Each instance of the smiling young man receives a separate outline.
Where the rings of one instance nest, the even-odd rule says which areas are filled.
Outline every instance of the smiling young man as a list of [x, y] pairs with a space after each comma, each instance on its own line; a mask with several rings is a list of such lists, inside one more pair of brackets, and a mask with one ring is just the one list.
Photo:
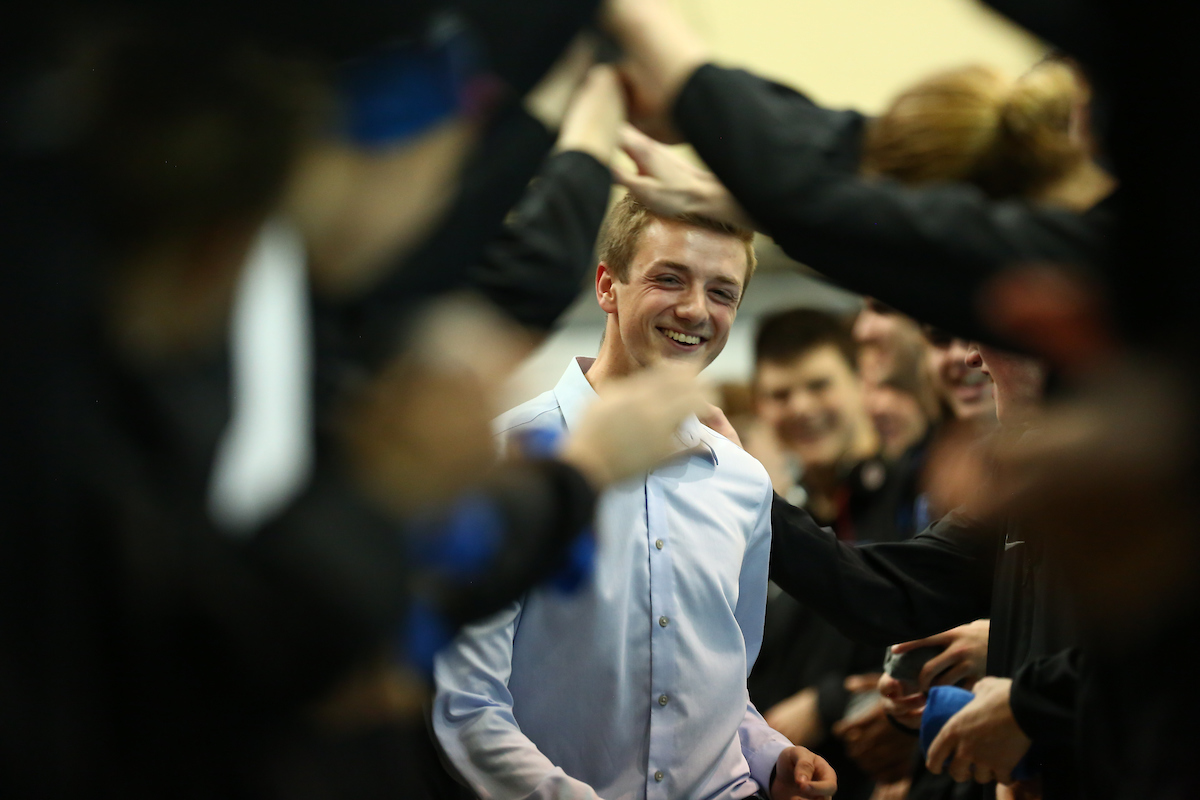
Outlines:
[[[796, 461], [805, 497], [804, 506], [820, 524], [832, 527], [839, 540], [847, 542], [898, 541], [915, 534], [918, 523], [915, 465], [905, 458], [892, 463], [882, 458], [880, 439], [867, 409], [864, 381], [858, 367], [859, 348], [846, 321], [813, 309], [789, 309], [763, 319], [755, 341], [754, 389], [756, 416], [773, 431], [782, 448]], [[774, 593], [768, 603], [764, 643], [750, 683], [751, 695], [771, 724], [797, 742], [809, 744], [837, 769], [842, 797], [864, 800], [874, 792], [872, 775], [891, 781], [905, 773], [911, 756], [911, 743], [892, 730], [880, 713], [853, 714], [862, 728], [878, 731], [849, 749], [833, 734], [834, 726], [850, 713], [850, 695], [844, 688], [847, 676], [879, 671], [883, 657], [878, 648], [857, 645], [816, 614], [811, 607], [784, 594]], [[850, 758], [852, 753], [870, 767], [870, 774]]]
[[[575, 593], [536, 589], [498, 616], [468, 629], [438, 657], [433, 727], [443, 751], [475, 793], [488, 798], [766, 798], [829, 797], [837, 786], [828, 764], [769, 728], [749, 700], [745, 682], [761, 643], [770, 547], [771, 485], [763, 467], [733, 443], [693, 420], [682, 431], [679, 457], [654, 471], [610, 488], [600, 497], [596, 518], [598, 548], [594, 573]], [[599, 305], [607, 314], [605, 334], [597, 359], [573, 358], [556, 388], [498, 418], [497, 429], [503, 444], [532, 430], [568, 432], [610, 380], [668, 361], [704, 368], [722, 351], [755, 262], [749, 233], [700, 219], [661, 218], [627, 197], [612, 209], [601, 237], [595, 288]]]

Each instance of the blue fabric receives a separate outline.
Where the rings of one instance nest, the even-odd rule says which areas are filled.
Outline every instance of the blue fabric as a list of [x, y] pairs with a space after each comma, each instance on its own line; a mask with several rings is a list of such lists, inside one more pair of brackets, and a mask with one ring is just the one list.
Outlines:
[[[493, 799], [612, 798], [743, 800], [765, 785], [781, 751], [791, 743], [767, 726], [747, 697], [746, 678], [761, 645], [770, 549], [771, 486], [763, 467], [740, 448], [696, 423], [700, 444], [653, 471], [610, 488], [599, 497], [596, 519], [596, 570], [571, 594], [539, 588], [491, 619], [468, 627], [437, 659], [433, 727], [445, 752], [478, 795]], [[533, 428], [574, 429], [596, 395], [583, 373], [591, 361], [573, 361], [555, 389], [499, 418], [496, 427], [504, 440]]]
[[426, 568], [437, 570], [452, 578], [463, 580], [482, 574], [491, 565], [503, 542], [505, 521], [495, 503], [484, 495], [477, 493], [466, 493], [458, 499], [444, 519], [412, 524], [411, 548], [414, 559]]
[[460, 111], [466, 99], [466, 84], [475, 66], [472, 46], [464, 34], [446, 36], [434, 44], [408, 43], [388, 48], [350, 62], [342, 67], [338, 82], [339, 95], [344, 102], [344, 134], [355, 143], [367, 147], [388, 145], [419, 134]]
[[593, 572], [596, 556], [596, 540], [592, 531], [588, 529], [582, 532], [571, 545], [567, 552], [566, 562], [560, 570], [549, 578], [548, 584], [560, 592], [570, 594], [578, 591]]
[[534, 427], [520, 431], [518, 445], [519, 451], [524, 457], [532, 459], [544, 459], [554, 457], [562, 446], [562, 432], [553, 428], [539, 427]]
[[406, 622], [401, 629], [400, 648], [407, 662], [427, 676], [432, 674], [436, 654], [451, 642], [456, 632], [436, 610], [420, 599], [415, 599], [409, 607]]
[[[922, 719], [919, 734], [919, 741], [922, 754], [927, 757], [930, 746], [949, 719], [975, 698], [972, 692], [955, 686], [935, 686], [930, 689]], [[1012, 771], [1013, 780], [1029, 780], [1037, 774], [1037, 758], [1032, 747]]]

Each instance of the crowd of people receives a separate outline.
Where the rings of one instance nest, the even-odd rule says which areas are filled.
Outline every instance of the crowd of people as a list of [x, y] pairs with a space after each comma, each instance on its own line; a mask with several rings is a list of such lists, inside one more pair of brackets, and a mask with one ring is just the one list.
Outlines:
[[[988, 1], [1057, 49], [1015, 81], [981, 64], [938, 72], [901, 91], [878, 117], [822, 107], [796, 88], [721, 64], [668, 0], [426, 0], [302, 5], [51, 1], [22, 8], [0, 32], [0, 354], [0, 784], [4, 797], [527, 798], [1002, 800], [1200, 797], [1191, 673], [1200, 643], [1200, 509], [1196, 509], [1194, 258], [1189, 187], [1196, 157], [1160, 76], [1193, 74], [1191, 49], [1157, 3]], [[852, 318], [805, 306], [757, 320], [751, 381], [709, 393], [700, 373], [723, 351], [757, 267], [756, 234], [863, 300]], [[506, 378], [554, 328], [585, 283], [606, 318], [597, 356], [572, 358], [554, 389], [510, 410], [497, 407]]]

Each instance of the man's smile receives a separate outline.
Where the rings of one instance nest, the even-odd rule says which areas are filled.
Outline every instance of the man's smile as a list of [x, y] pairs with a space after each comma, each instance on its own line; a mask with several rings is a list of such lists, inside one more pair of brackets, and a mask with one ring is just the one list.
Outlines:
[[673, 342], [688, 349], [696, 347], [707, 341], [707, 337], [702, 337], [698, 335], [685, 333], [674, 329], [660, 327], [656, 329]]

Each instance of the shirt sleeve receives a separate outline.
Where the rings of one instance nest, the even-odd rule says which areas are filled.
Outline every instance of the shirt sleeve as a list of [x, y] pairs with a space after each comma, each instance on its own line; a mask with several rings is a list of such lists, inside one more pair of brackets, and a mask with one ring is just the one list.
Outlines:
[[[771, 493], [768, 487], [743, 560], [739, 581], [739, 594], [735, 614], [746, 644], [746, 664], [748, 677], [762, 645], [771, 543]], [[769, 727], [747, 695], [746, 711], [739, 729], [741, 749], [749, 767], [751, 776], [760, 786], [769, 789], [771, 771], [775, 766], [780, 753], [792, 744], [783, 735]]]
[[548, 159], [500, 234], [485, 250], [478, 265], [470, 272], [468, 287], [476, 289], [515, 320], [532, 329], [547, 331], [577, 298], [589, 269], [595, 266], [592, 259], [594, 245], [608, 205], [612, 178], [608, 167], [584, 152], [566, 151]]
[[1075, 741], [1077, 696], [1079, 691], [1081, 654], [1077, 648], [1071, 648], [1051, 655], [1031, 660], [1019, 669], [1013, 680], [1010, 697], [1011, 710], [1020, 728], [1037, 744], [1044, 747], [1071, 747]]
[[508, 688], [512, 664], [513, 642], [522, 607], [518, 602], [487, 620], [464, 629], [454, 642], [437, 656], [434, 673], [436, 688], [432, 717], [433, 731], [447, 759], [477, 794], [490, 800], [566, 800], [598, 800], [598, 796], [589, 785], [570, 777], [557, 767], [522, 733], [513, 715], [513, 700]]

